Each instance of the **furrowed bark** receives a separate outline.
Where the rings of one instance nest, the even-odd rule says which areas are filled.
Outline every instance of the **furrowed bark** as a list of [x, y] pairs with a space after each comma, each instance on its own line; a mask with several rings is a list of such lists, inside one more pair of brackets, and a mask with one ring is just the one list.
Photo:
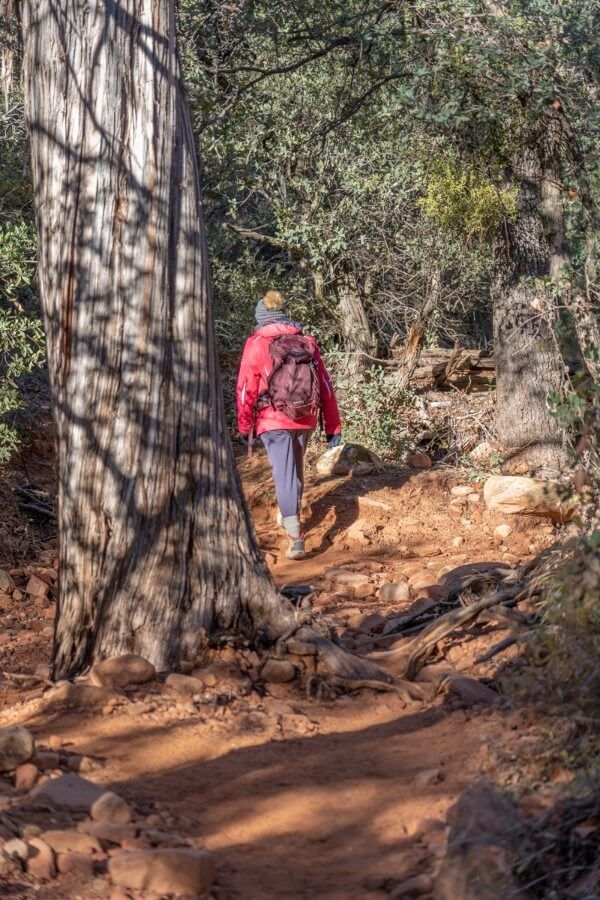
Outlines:
[[96, 659], [123, 652], [137, 652], [162, 669], [177, 667], [182, 659], [194, 656], [202, 629], [245, 629], [277, 636], [294, 622], [293, 610], [278, 597], [262, 561], [235, 471], [223, 408], [212, 321], [208, 261], [203, 227], [197, 162], [176, 48], [174, 0], [88, 0], [23, 0], [22, 9], [25, 80], [39, 240], [40, 283], [58, 439], [59, 466], [60, 592], [55, 640], [54, 677], [70, 677], [86, 669]]
[[515, 221], [506, 224], [504, 239], [498, 255], [496, 276], [493, 288], [495, 357], [496, 361], [497, 413], [496, 425], [498, 436], [515, 460], [547, 475], [556, 475], [566, 464], [565, 442], [560, 426], [549, 410], [548, 395], [553, 392], [560, 395], [564, 386], [564, 364], [553, 328], [556, 317], [555, 303], [546, 286], [553, 254], [552, 236], [545, 233], [540, 212], [545, 165], [542, 136], [537, 135], [523, 151], [515, 166], [514, 176], [519, 186], [518, 213]]

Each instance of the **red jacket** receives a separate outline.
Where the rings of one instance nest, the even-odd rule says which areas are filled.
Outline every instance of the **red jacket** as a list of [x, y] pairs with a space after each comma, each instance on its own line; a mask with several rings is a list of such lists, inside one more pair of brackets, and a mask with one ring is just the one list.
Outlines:
[[[237, 404], [239, 433], [247, 436], [253, 424], [255, 413], [255, 405], [260, 394], [268, 389], [268, 378], [272, 370], [272, 362], [269, 351], [269, 344], [274, 337], [283, 334], [298, 334], [302, 330], [297, 326], [286, 323], [272, 323], [256, 330], [247, 340], [243, 352], [237, 384]], [[337, 434], [341, 432], [341, 423], [336, 398], [331, 381], [321, 357], [316, 343], [312, 337], [308, 336], [314, 348], [314, 360], [321, 391], [321, 408], [323, 414], [326, 434]], [[271, 407], [263, 407], [257, 414], [255, 425], [255, 434], [259, 435], [265, 432], [282, 429], [289, 430], [314, 429], [317, 424], [317, 414], [296, 420], [290, 419], [283, 413]]]

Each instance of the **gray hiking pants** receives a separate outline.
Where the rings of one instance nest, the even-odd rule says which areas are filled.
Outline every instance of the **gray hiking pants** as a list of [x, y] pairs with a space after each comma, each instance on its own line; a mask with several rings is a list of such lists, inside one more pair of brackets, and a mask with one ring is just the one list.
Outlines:
[[312, 430], [273, 430], [260, 435], [267, 452], [272, 469], [277, 500], [282, 517], [289, 533], [293, 534], [295, 522], [288, 521], [294, 518], [299, 524], [299, 518], [304, 482], [304, 455]]

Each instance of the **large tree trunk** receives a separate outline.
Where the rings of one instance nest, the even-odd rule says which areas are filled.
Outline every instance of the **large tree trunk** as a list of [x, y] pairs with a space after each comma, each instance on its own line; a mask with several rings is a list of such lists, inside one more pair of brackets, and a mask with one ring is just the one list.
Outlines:
[[293, 621], [293, 611], [279, 599], [262, 562], [236, 474], [224, 414], [212, 323], [208, 265], [195, 151], [176, 51], [174, 0], [24, 0], [22, 11], [26, 90], [39, 237], [40, 281], [59, 450], [60, 590], [55, 641], [54, 676], [71, 676], [86, 669], [95, 658], [123, 652], [137, 652], [164, 670], [195, 654], [202, 630], [245, 628], [277, 635]]
[[500, 249], [493, 291], [495, 355], [496, 361], [497, 401], [496, 426], [498, 437], [510, 455], [514, 467], [522, 466], [549, 475], [556, 475], [565, 465], [566, 455], [562, 430], [548, 407], [548, 394], [561, 394], [564, 384], [564, 365], [553, 326], [556, 318], [555, 304], [544, 280], [549, 276], [552, 251], [549, 236], [545, 233], [539, 210], [543, 177], [543, 153], [538, 140], [525, 149], [515, 167], [514, 175], [519, 185], [518, 212], [516, 220], [507, 224], [503, 243]]

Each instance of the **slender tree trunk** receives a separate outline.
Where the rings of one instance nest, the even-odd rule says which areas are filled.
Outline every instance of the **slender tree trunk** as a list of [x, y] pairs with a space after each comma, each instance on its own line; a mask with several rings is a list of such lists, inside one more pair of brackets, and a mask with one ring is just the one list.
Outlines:
[[15, 19], [15, 6], [16, 0], [0, 0], [0, 35], [1, 39], [0, 54], [0, 81], [5, 112], [9, 111], [11, 94], [16, 80], [18, 81], [17, 47], [18, 43], [13, 30]]
[[346, 373], [351, 376], [356, 376], [365, 365], [368, 357], [377, 357], [377, 340], [371, 330], [358, 286], [352, 273], [346, 273], [340, 278], [337, 288], [343, 340], [346, 356]]
[[522, 465], [549, 475], [556, 475], [566, 463], [563, 432], [548, 407], [548, 394], [563, 392], [564, 365], [553, 327], [556, 317], [555, 303], [543, 280], [549, 276], [552, 251], [549, 236], [545, 233], [539, 210], [543, 177], [543, 153], [538, 136], [537, 140], [524, 150], [513, 172], [519, 184], [518, 213], [516, 220], [506, 226], [505, 239], [500, 249], [493, 291], [494, 311], [494, 332], [497, 390], [497, 416], [496, 425], [498, 437], [512, 457], [513, 464]]
[[202, 629], [253, 629], [276, 636], [292, 622], [292, 610], [279, 599], [262, 562], [234, 467], [223, 408], [212, 321], [208, 266], [195, 151], [176, 49], [174, 0], [24, 0], [22, 7], [25, 78], [39, 238], [40, 279], [59, 451], [60, 591], [55, 641], [54, 676], [74, 676], [100, 657], [131, 651], [150, 659], [160, 669], [172, 668], [195, 654]]
[[399, 372], [399, 382], [402, 387], [408, 386], [416, 369], [421, 356], [423, 340], [430, 317], [440, 303], [442, 280], [439, 264], [434, 264], [428, 280], [427, 291], [423, 304], [419, 310], [416, 317], [409, 330], [406, 340]]

